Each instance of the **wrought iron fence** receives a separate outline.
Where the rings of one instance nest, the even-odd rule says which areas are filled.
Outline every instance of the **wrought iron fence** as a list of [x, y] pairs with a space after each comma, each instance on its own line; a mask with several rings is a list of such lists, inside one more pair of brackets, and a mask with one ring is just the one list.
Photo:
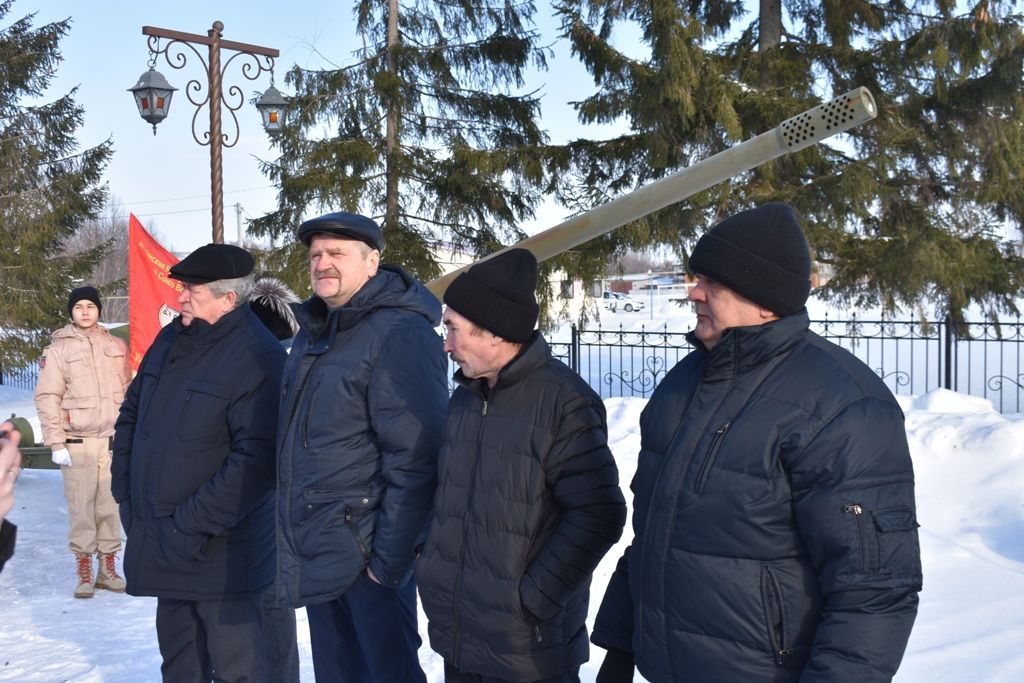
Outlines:
[[32, 391], [35, 389], [38, 376], [38, 367], [33, 365], [22, 368], [10, 368], [0, 364], [0, 385]]
[[[811, 329], [855, 355], [877, 373], [895, 394], [918, 395], [941, 387], [991, 400], [996, 409], [1005, 413], [1024, 413], [1024, 322], [1019, 318], [998, 323], [969, 323], [958, 327], [949, 321], [889, 320], [862, 320], [854, 317], [847, 319], [826, 319], [811, 321]], [[630, 329], [581, 329], [571, 326], [568, 340], [555, 338], [550, 344], [553, 354], [581, 375], [603, 397], [649, 397], [656, 385], [673, 366], [692, 349], [682, 331], [669, 331], [667, 327]], [[0, 366], [0, 384], [28, 390], [35, 388], [37, 369], [35, 365], [19, 369]]]
[[[891, 320], [854, 319], [825, 319], [811, 321], [811, 329], [830, 341], [848, 350], [878, 374], [894, 394], [919, 395], [940, 387], [988, 399], [1001, 412], [1011, 413], [1024, 411], [1024, 322], [974, 323], [957, 326], [947, 321]], [[615, 329], [581, 329], [571, 326], [568, 341], [551, 342], [552, 352], [583, 377], [602, 397], [648, 397], [667, 371], [692, 349], [682, 332], [663, 328]]]

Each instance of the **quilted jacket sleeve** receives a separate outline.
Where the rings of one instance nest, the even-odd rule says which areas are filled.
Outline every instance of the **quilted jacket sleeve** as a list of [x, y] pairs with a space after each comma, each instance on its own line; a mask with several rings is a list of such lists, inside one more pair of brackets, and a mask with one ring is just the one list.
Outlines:
[[877, 398], [861, 398], [842, 408], [787, 465], [791, 477], [797, 526], [817, 571], [824, 603], [810, 658], [800, 680], [805, 682], [842, 681], [889, 681], [899, 666], [915, 619], [922, 579], [915, 506], [913, 471], [901, 412], [894, 403]]
[[594, 644], [607, 650], [615, 649], [632, 653], [632, 637], [634, 630], [634, 605], [629, 585], [629, 563], [630, 547], [627, 548], [617, 563], [615, 571], [610, 579], [596, 617], [591, 640]]
[[52, 345], [45, 348], [34, 395], [37, 414], [42, 428], [42, 443], [48, 445], [63, 444], [67, 438], [61, 405], [67, 390], [66, 378], [67, 374], [63, 358]]
[[437, 482], [437, 462], [448, 399], [444, 358], [440, 337], [427, 326], [416, 326], [390, 336], [383, 347], [369, 384], [369, 413], [379, 445], [385, 489], [377, 523], [369, 568], [382, 584], [394, 587], [401, 584], [411, 575], [415, 546], [426, 530]]
[[563, 516], [543, 546], [530, 563], [520, 585], [520, 594], [524, 607], [539, 620], [546, 621], [563, 609], [570, 597], [591, 575], [604, 555], [620, 537], [626, 518], [625, 502], [618, 484], [618, 471], [607, 443], [607, 431], [603, 406], [596, 397], [577, 395], [566, 400], [556, 437], [547, 465], [547, 477]]

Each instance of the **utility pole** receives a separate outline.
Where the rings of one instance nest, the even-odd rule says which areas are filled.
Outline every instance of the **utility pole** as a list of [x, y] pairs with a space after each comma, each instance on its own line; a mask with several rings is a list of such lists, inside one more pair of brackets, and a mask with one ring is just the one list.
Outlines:
[[241, 247], [243, 246], [242, 241], [242, 208], [239, 202], [235, 203], [236, 218], [237, 236], [237, 240], [236, 244]]

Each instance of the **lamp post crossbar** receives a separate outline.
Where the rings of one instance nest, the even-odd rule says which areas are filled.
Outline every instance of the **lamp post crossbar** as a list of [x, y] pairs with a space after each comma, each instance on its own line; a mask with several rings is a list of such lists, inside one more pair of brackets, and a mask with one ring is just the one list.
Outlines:
[[[196, 108], [192, 120], [192, 135], [198, 144], [210, 146], [211, 168], [211, 190], [213, 243], [224, 242], [222, 147], [233, 147], [238, 141], [240, 130], [236, 112], [244, 103], [244, 94], [238, 86], [229, 86], [226, 98], [223, 91], [223, 76], [232, 63], [238, 57], [251, 58], [241, 65], [242, 75], [248, 80], [254, 80], [265, 72], [273, 72], [274, 60], [281, 54], [276, 49], [221, 39], [223, 23], [217, 20], [205, 36], [144, 25], [141, 32], [148, 37], [148, 48], [155, 58], [162, 54], [167, 64], [175, 70], [184, 68], [188, 60], [184, 47], [188, 47], [200, 62], [207, 74], [207, 97], [199, 98], [203, 84], [197, 79], [191, 79], [185, 88], [188, 99]], [[234, 139], [222, 133], [222, 107], [227, 109], [234, 123]], [[209, 105], [209, 128], [200, 137], [197, 126], [199, 113], [204, 105]], [[221, 66], [221, 50], [230, 50], [236, 52]], [[208, 60], [204, 58], [195, 45], [208, 46]], [[161, 38], [170, 40], [162, 48], [159, 43]]]

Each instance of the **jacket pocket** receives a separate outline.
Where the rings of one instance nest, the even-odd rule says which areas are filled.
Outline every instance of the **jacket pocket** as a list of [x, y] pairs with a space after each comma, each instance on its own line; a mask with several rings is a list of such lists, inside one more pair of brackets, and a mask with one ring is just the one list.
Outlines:
[[300, 553], [306, 556], [313, 556], [323, 551], [322, 544], [333, 542], [324, 536], [334, 537], [339, 527], [352, 536], [352, 540], [364, 562], [368, 562], [370, 555], [369, 543], [360, 528], [363, 518], [376, 507], [377, 501], [366, 488], [339, 489], [307, 488], [303, 490], [302, 495], [305, 506], [305, 515], [296, 529], [296, 544]]
[[373, 521], [371, 517], [379, 502], [367, 489], [337, 489], [309, 488], [302, 491], [304, 516], [294, 529], [294, 544], [296, 553], [301, 559], [303, 566], [299, 589], [302, 594], [309, 596], [338, 595], [347, 590], [365, 568], [371, 555]]
[[725, 437], [731, 425], [731, 421], [726, 421], [716, 430], [714, 434], [706, 455], [699, 471], [695, 489], [698, 494], [703, 493], [708, 477], [713, 466]]
[[914, 509], [909, 508], [891, 508], [876, 511], [873, 516], [874, 526], [877, 532], [877, 568], [880, 573], [902, 576], [918, 576], [921, 572], [920, 550], [917, 535], [918, 525]]
[[761, 593], [767, 637], [776, 665], [785, 666], [795, 651], [788, 644], [791, 638], [782, 589], [774, 570], [769, 565], [762, 565], [761, 570]]
[[231, 395], [230, 388], [220, 383], [204, 380], [190, 380], [185, 382], [183, 399], [180, 409], [180, 423], [177, 431], [182, 441], [200, 441], [208, 444], [224, 436], [227, 406]]
[[93, 428], [92, 418], [96, 413], [99, 400], [95, 395], [87, 397], [65, 397], [60, 404], [65, 417], [65, 429], [72, 433]]
[[190, 573], [200, 573], [206, 570], [210, 563], [203, 550], [207, 540], [206, 536], [181, 532], [175, 525], [172, 518], [173, 506], [154, 505], [154, 519], [156, 551], [154, 555], [154, 564], [162, 570]]
[[68, 375], [73, 378], [88, 374], [91, 375], [91, 355], [88, 353], [72, 353], [63, 359], [66, 365]]
[[316, 402], [317, 395], [320, 385], [320, 381], [317, 381], [314, 385], [310, 392], [310, 398], [304, 416], [302, 424], [302, 438], [303, 448], [309, 449], [309, 432], [311, 415], [313, 412], [312, 407], [318, 404]]

